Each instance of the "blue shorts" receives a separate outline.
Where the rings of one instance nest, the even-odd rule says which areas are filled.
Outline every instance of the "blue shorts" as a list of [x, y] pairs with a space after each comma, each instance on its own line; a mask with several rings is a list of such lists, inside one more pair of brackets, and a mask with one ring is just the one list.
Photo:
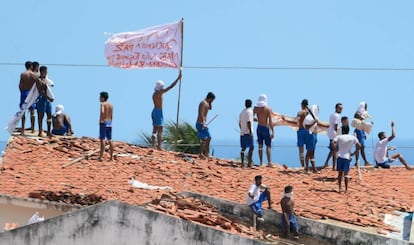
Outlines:
[[38, 102], [36, 104], [36, 108], [38, 112], [45, 113], [52, 113], [51, 102], [49, 102], [47, 98], [42, 96], [39, 96]]
[[270, 129], [266, 126], [258, 125], [257, 128], [257, 132], [258, 144], [262, 146], [264, 140], [265, 145], [267, 146], [271, 146], [271, 144]]
[[67, 130], [67, 126], [66, 124], [62, 126], [61, 129], [58, 130], [54, 129], [52, 130], [52, 134], [57, 135], [62, 135], [66, 134], [68, 129]]
[[308, 133], [306, 137], [305, 143], [306, 145], [306, 150], [314, 151], [316, 147], [317, 139], [317, 134], [314, 133], [310, 134]]
[[303, 147], [306, 141], [306, 138], [309, 133], [308, 132], [305, 128], [300, 128], [297, 132], [297, 146], [299, 147]]
[[154, 108], [152, 111], [151, 118], [152, 116], [153, 126], [162, 126], [163, 124], [163, 113], [161, 109]]
[[253, 136], [248, 135], [250, 134], [244, 134], [246, 135], [241, 135], [240, 138], [240, 145], [242, 149], [251, 148], [249, 149], [254, 149], [253, 140]]
[[387, 168], [387, 169], [390, 168], [389, 162], [390, 163], [391, 163], [394, 161], [389, 158], [387, 158], [384, 162], [380, 163], [377, 162], [376, 165], [376, 167]]
[[100, 139], [105, 139], [111, 140], [112, 138], [112, 125], [110, 121], [106, 121], [108, 122], [100, 123], [99, 138]]
[[355, 129], [354, 132], [355, 133], [357, 138], [359, 142], [362, 147], [365, 147], [365, 140], [366, 138], [365, 131], [357, 129]]
[[203, 124], [199, 123], [196, 123], [197, 135], [198, 138], [201, 139], [207, 139], [211, 138], [211, 136], [207, 127], [203, 129]]
[[339, 157], [337, 159], [337, 171], [343, 171], [343, 172], [347, 173], [349, 172], [351, 160], [350, 159], [346, 159]]
[[[299, 229], [297, 220], [294, 214], [290, 214], [288, 218], [288, 219], [290, 226], [290, 231], [293, 232], [298, 232]], [[283, 213], [282, 216], [282, 220], [281, 224], [282, 222], [282, 227], [284, 231], [286, 231], [286, 227], [285, 220], [283, 216]]]
[[[20, 93], [20, 102], [19, 107], [21, 108], [25, 101], [30, 91], [31, 90], [21, 90]], [[28, 109], [32, 109], [32, 110], [36, 109], [36, 103], [32, 104]]]
[[266, 191], [265, 191], [261, 193], [258, 200], [254, 203], [250, 205], [249, 206], [255, 214], [256, 214], [260, 217], [264, 216], [263, 215], [262, 201], [263, 202], [267, 200], [268, 200], [268, 196]]

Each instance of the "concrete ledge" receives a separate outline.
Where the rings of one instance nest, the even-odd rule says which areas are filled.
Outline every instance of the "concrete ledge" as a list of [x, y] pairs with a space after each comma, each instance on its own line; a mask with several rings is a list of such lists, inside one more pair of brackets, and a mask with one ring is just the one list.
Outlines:
[[50, 201], [37, 199], [35, 198], [29, 198], [19, 197], [2, 194], [0, 194], [0, 204], [11, 205], [30, 208], [41, 209], [55, 210], [65, 212], [72, 211], [81, 208], [81, 206], [72, 205], [68, 204]]
[[[297, 217], [301, 233], [309, 235], [338, 244], [353, 244], [376, 245], [403, 245], [414, 244], [411, 242], [389, 238], [385, 236], [373, 233], [370, 233], [354, 229], [346, 228], [302, 217]], [[197, 193], [189, 192], [180, 193], [181, 195], [200, 199], [215, 206], [219, 211], [230, 215], [234, 215], [248, 221], [252, 214], [250, 208], [246, 205], [241, 204], [224, 200], [209, 196], [205, 196]], [[274, 226], [281, 227], [281, 214], [273, 210], [269, 210], [265, 209], [264, 216], [266, 226]], [[413, 233], [411, 233], [411, 238], [413, 237]], [[411, 228], [413, 231], [413, 226]]]
[[45, 221], [22, 227], [6, 232], [0, 233], [1, 245], [27, 244], [38, 245], [71, 244], [120, 244], [124, 245], [149, 244], [157, 244], [180, 245], [185, 244], [208, 245], [214, 244], [233, 245], [239, 244], [256, 245], [267, 244], [257, 240], [250, 239], [225, 232], [191, 222], [175, 217], [156, 212], [137, 206], [133, 206], [121, 203], [117, 201], [110, 201], [48, 219]]

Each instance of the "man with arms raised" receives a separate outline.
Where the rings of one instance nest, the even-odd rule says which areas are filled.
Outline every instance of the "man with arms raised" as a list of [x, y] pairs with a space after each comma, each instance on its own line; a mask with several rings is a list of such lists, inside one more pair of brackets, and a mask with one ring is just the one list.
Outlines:
[[394, 153], [393, 155], [389, 156], [388, 155], [388, 151], [390, 150], [387, 146], [388, 143], [394, 139], [396, 135], [395, 134], [394, 123], [392, 120], [391, 125], [391, 136], [387, 138], [386, 133], [381, 131], [378, 135], [380, 141], [376, 144], [374, 156], [375, 156], [376, 166], [376, 167], [389, 168], [390, 168], [389, 162], [390, 163], [394, 162], [397, 159], [405, 166], [407, 170], [411, 170], [412, 169], [407, 163], [403, 157], [400, 153]]
[[157, 149], [160, 150], [162, 149], [161, 145], [162, 141], [163, 123], [163, 113], [162, 109], [163, 105], [163, 94], [167, 92], [175, 86], [181, 77], [181, 68], [179, 74], [177, 78], [171, 85], [166, 88], [164, 88], [164, 84], [162, 80], [157, 81], [154, 90], [153, 96], [152, 96], [154, 107], [151, 114], [153, 123], [152, 140], [152, 147], [155, 148], [156, 142], [156, 138], [157, 140]]
[[273, 167], [271, 159], [271, 142], [274, 136], [274, 129], [271, 117], [272, 115], [272, 110], [267, 104], [267, 97], [265, 94], [261, 94], [258, 101], [255, 106], [253, 112], [254, 115], [257, 115], [258, 126], [257, 127], [257, 135], [259, 147], [258, 152], [259, 152], [260, 166], [263, 166], [263, 142], [266, 146], [266, 152], [268, 163], [268, 167]]
[[196, 125], [197, 132], [197, 136], [200, 140], [200, 148], [199, 155], [200, 159], [210, 158], [209, 157], [209, 149], [211, 140], [211, 136], [207, 126], [207, 115], [208, 111], [212, 109], [212, 103], [215, 99], [215, 97], [214, 93], [210, 92], [209, 92], [204, 100], [200, 102], [198, 110], [198, 115]]

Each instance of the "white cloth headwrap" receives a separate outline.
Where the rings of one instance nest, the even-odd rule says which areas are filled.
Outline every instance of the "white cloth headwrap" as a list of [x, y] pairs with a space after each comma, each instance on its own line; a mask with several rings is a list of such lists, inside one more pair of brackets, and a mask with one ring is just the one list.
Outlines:
[[162, 90], [164, 86], [164, 82], [162, 80], [158, 80], [156, 83], [154, 90], [157, 91]]
[[371, 115], [370, 116], [365, 108], [366, 107], [366, 103], [365, 101], [361, 101], [363, 102], [360, 102], [359, 106], [358, 104], [357, 113], [359, 113], [360, 114], [362, 118], [366, 119], [367, 118], [372, 118]]
[[58, 115], [63, 114], [64, 108], [64, 106], [60, 104], [56, 106], [55, 110], [55, 114]]
[[259, 96], [257, 104], [256, 102], [256, 107], [263, 107], [267, 106], [267, 96], [266, 94], [262, 94], [260, 95]]

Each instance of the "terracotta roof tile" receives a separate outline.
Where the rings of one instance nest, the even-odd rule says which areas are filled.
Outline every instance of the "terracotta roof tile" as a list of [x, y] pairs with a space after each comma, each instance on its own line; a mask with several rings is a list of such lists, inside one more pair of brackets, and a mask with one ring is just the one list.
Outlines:
[[164, 151], [158, 151], [127, 144], [123, 142], [114, 142], [114, 151], [117, 155], [114, 161], [95, 161], [99, 153], [93, 151], [99, 150], [99, 140], [85, 137], [79, 138], [43, 138], [39, 140], [20, 136], [11, 138], [3, 157], [3, 168], [0, 174], [0, 190], [5, 194], [27, 197], [34, 191], [70, 192], [74, 194], [94, 194], [106, 199], [115, 199], [132, 204], [140, 204], [160, 197], [165, 191], [135, 189], [127, 181], [132, 178], [151, 185], [172, 187], [176, 192], [191, 191], [214, 196], [244, 204], [247, 190], [252, 183], [255, 175], [263, 174], [263, 182], [270, 187], [274, 203], [273, 208], [280, 212], [279, 201], [283, 187], [289, 184], [294, 186], [297, 215], [315, 219], [333, 219], [361, 226], [374, 226], [380, 231], [393, 229], [382, 222], [383, 215], [394, 210], [414, 211], [414, 171], [408, 171], [399, 167], [388, 169], [362, 168], [362, 181], [358, 181], [358, 175], [354, 167], [350, 172], [351, 177], [348, 194], [337, 193], [336, 172], [324, 168], [320, 174], [307, 174], [295, 169], [258, 168], [254, 169], [238, 167], [237, 163], [223, 159], [200, 160], [196, 156]]

